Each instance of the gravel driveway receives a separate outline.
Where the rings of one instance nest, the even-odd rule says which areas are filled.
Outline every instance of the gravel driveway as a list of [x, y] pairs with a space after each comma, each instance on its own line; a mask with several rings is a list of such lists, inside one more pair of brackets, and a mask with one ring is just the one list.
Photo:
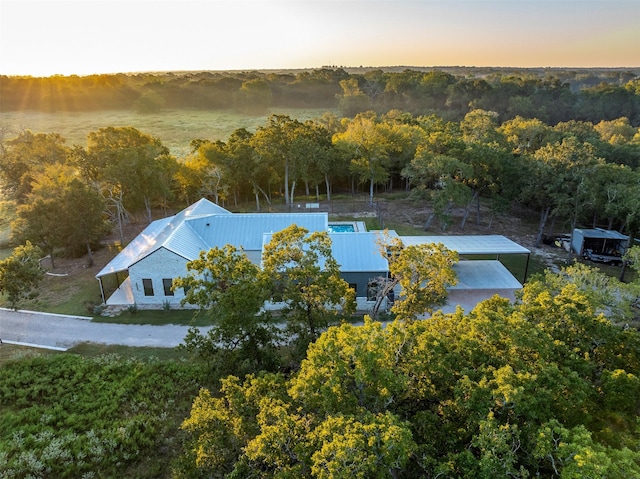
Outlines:
[[[78, 344], [87, 342], [94, 343], [115, 345], [161, 347], [171, 348], [180, 345], [187, 332], [189, 326], [167, 325], [158, 326], [146, 325], [129, 325], [106, 323], [93, 323], [89, 317], [69, 316], [28, 311], [12, 311], [0, 307], [0, 339], [5, 342], [59, 349], [66, 349]], [[199, 328], [204, 332], [208, 328]]]

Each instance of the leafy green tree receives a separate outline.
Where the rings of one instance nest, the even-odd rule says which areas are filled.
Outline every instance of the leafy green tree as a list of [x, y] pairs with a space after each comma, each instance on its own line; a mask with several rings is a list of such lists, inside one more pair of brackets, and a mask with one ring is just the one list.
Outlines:
[[283, 185], [285, 205], [289, 207], [292, 203], [291, 190], [295, 188], [295, 181], [297, 177], [296, 166], [296, 156], [292, 146], [301, 129], [302, 124], [297, 120], [293, 120], [285, 115], [271, 115], [266, 126], [258, 128], [251, 140], [256, 152], [262, 157], [261, 161], [268, 162], [277, 173]]
[[349, 121], [345, 132], [334, 135], [334, 143], [338, 147], [350, 152], [351, 159], [351, 169], [362, 182], [369, 182], [369, 201], [373, 205], [374, 191], [375, 185], [385, 183], [389, 177], [389, 172], [386, 166], [391, 147], [389, 127], [382, 122], [378, 121], [374, 112], [359, 113], [353, 120]]
[[509, 153], [495, 142], [489, 145], [473, 142], [468, 144], [460, 156], [461, 160], [470, 166], [471, 173], [461, 180], [470, 188], [471, 198], [466, 207], [460, 227], [464, 229], [466, 221], [474, 203], [476, 204], [476, 224], [480, 225], [481, 196], [485, 195], [503, 198], [507, 201], [516, 199], [513, 190], [518, 186], [507, 184], [515, 180], [514, 175], [510, 171], [509, 164], [513, 159]]
[[[335, 165], [336, 156], [334, 153], [330, 134], [324, 127], [312, 121], [305, 121], [301, 128], [300, 134], [296, 136], [291, 146], [296, 162], [297, 177], [304, 183], [306, 197], [310, 196], [310, 186], [315, 189], [316, 198], [319, 199], [319, 184], [324, 180], [327, 191], [327, 198], [330, 199], [330, 178], [331, 170]], [[293, 190], [292, 192], [292, 202], [293, 200]]]
[[262, 274], [266, 281], [271, 282], [275, 299], [283, 303], [282, 316], [287, 321], [289, 331], [299, 337], [299, 342], [305, 349], [308, 342], [315, 340], [326, 327], [350, 316], [355, 311], [355, 293], [341, 277], [339, 267], [331, 252], [331, 240], [326, 232], [314, 232], [310, 234], [307, 230], [296, 225], [292, 225], [273, 234], [270, 242], [263, 247]]
[[27, 241], [24, 245], [16, 247], [11, 255], [0, 262], [0, 293], [6, 294], [9, 304], [12, 309], [17, 309], [18, 302], [24, 299], [32, 299], [38, 294], [36, 289], [43, 277], [44, 273], [40, 266], [39, 261], [42, 255], [41, 249]]
[[470, 194], [470, 189], [463, 180], [470, 177], [472, 173], [471, 166], [456, 158], [445, 154], [434, 153], [425, 148], [419, 148], [415, 156], [407, 167], [403, 171], [403, 175], [411, 181], [416, 187], [412, 192], [413, 196], [419, 198], [424, 196], [430, 199], [433, 211], [428, 217], [425, 223], [425, 229], [429, 229], [434, 219], [439, 218], [442, 231], [446, 229], [451, 221], [451, 213], [454, 206], [461, 206], [469, 202]]
[[261, 114], [268, 110], [272, 103], [272, 92], [270, 86], [265, 80], [257, 78], [243, 82], [240, 88], [236, 94], [236, 105], [243, 112], [251, 114]]
[[440, 243], [404, 246], [399, 238], [390, 238], [386, 234], [379, 239], [380, 254], [388, 260], [390, 278], [382, 292], [378, 296], [371, 316], [375, 317], [381, 302], [399, 285], [400, 291], [399, 296], [394, 301], [391, 311], [400, 320], [410, 321], [417, 319], [426, 314], [431, 314], [435, 306], [444, 304], [448, 295], [447, 288], [457, 284], [457, 276], [453, 267], [458, 261], [458, 253], [449, 250]]
[[508, 143], [512, 148], [513, 152], [519, 154], [534, 152], [551, 141], [553, 140], [553, 130], [542, 121], [535, 118], [529, 119], [518, 116], [503, 123], [498, 130], [506, 139]]
[[55, 250], [64, 246], [63, 240], [64, 236], [61, 229], [62, 223], [58, 220], [61, 213], [60, 204], [55, 199], [37, 196], [25, 204], [19, 206], [16, 211], [16, 218], [11, 224], [11, 238], [15, 242], [31, 241], [44, 251], [43, 252], [49, 256], [52, 268], [55, 268]]
[[306, 359], [303, 360], [299, 371], [290, 381], [289, 392], [293, 399], [303, 401], [307, 408], [322, 417], [344, 414], [350, 416], [357, 415], [359, 411], [366, 410], [376, 414], [395, 409], [407, 385], [407, 377], [398, 369], [400, 357], [394, 354], [394, 349], [390, 346], [394, 341], [380, 323], [365, 316], [364, 324], [360, 326], [344, 324], [339, 327], [331, 327], [309, 346]]
[[634, 314], [632, 308], [633, 301], [640, 295], [640, 285], [622, 283], [615, 278], [599, 271], [599, 270], [577, 262], [569, 266], [565, 267], [558, 273], [546, 272], [542, 280], [546, 288], [553, 293], [559, 293], [563, 287], [569, 284], [575, 285], [590, 301], [597, 314], [602, 314], [615, 324], [624, 324], [633, 319]]
[[503, 142], [504, 140], [498, 132], [499, 125], [498, 120], [499, 115], [495, 112], [476, 109], [466, 114], [464, 118], [460, 123], [460, 127], [463, 134], [463, 140], [468, 143], [474, 142], [479, 143], [489, 144], [497, 142]]
[[[232, 470], [231, 477], [386, 477], [544, 477], [636, 477], [638, 468], [637, 393], [640, 383], [634, 372], [640, 367], [640, 337], [636, 331], [619, 328], [595, 312], [598, 302], [570, 283], [551, 291], [537, 277], [525, 285], [520, 303], [497, 297], [480, 303], [471, 313], [435, 314], [427, 321], [395, 321], [384, 326], [366, 318], [363, 326], [345, 324], [330, 328], [311, 344], [299, 370], [286, 378], [281, 375], [226, 379], [219, 398], [203, 391], [185, 425], [195, 433], [194, 453], [203, 460], [203, 473]], [[206, 465], [208, 458], [221, 458], [224, 466]]]
[[272, 199], [272, 188], [280, 182], [277, 166], [261, 155], [254, 144], [254, 135], [243, 128], [234, 131], [227, 141], [227, 154], [226, 158], [229, 162], [226, 166], [232, 177], [238, 181], [239, 185], [245, 185], [250, 186], [250, 192], [255, 198], [257, 211], [260, 211], [260, 194], [270, 206]]
[[228, 198], [229, 190], [234, 191], [237, 187], [237, 181], [241, 175], [234, 176], [227, 168], [229, 162], [225, 144], [221, 141], [211, 142], [205, 141], [198, 145], [197, 150], [184, 160], [181, 176], [184, 182], [183, 189], [188, 187], [192, 197], [200, 197], [212, 198], [217, 205]]
[[634, 246], [625, 251], [624, 259], [629, 262], [630, 266], [639, 273], [639, 277], [638, 280], [640, 281], [640, 246]]
[[119, 223], [123, 220], [122, 213], [126, 207], [145, 210], [148, 222], [152, 222], [151, 209], [154, 201], [162, 203], [170, 193], [171, 179], [177, 169], [176, 163], [160, 140], [131, 127], [106, 127], [90, 133], [87, 138], [87, 161], [112, 203], [117, 203], [120, 196], [123, 202], [118, 206], [117, 219]]
[[109, 227], [104, 218], [105, 203], [102, 197], [96, 189], [85, 184], [78, 178], [75, 168], [68, 166], [48, 166], [35, 180], [27, 202], [17, 208], [17, 218], [14, 222], [12, 235], [19, 241], [29, 240], [41, 246], [49, 256], [54, 267], [55, 250], [59, 248], [64, 249], [68, 254], [77, 255], [87, 251], [89, 267], [93, 265], [92, 246], [108, 233]]
[[26, 130], [13, 139], [8, 140], [0, 152], [0, 174], [8, 193], [20, 203], [24, 202], [28, 194], [31, 190], [34, 177], [48, 166], [55, 165], [59, 166], [65, 163], [70, 149], [64, 144], [66, 140], [56, 133], [36, 133]]
[[377, 478], [375, 479], [394, 478], [404, 469], [416, 448], [409, 427], [390, 412], [376, 414], [366, 413], [356, 417], [342, 416], [330, 416], [312, 433], [311, 440], [318, 443], [312, 457], [311, 475], [320, 479]]
[[276, 341], [278, 334], [270, 315], [261, 308], [268, 296], [268, 285], [261, 280], [258, 267], [250, 261], [246, 255], [230, 245], [220, 248], [213, 248], [206, 252], [201, 252], [199, 258], [187, 263], [188, 275], [174, 279], [173, 289], [183, 288], [186, 293], [182, 303], [196, 305], [211, 318], [213, 326], [205, 335], [196, 327], [191, 327], [185, 340], [186, 349], [197, 353], [218, 369], [224, 371], [243, 370], [247, 372], [273, 368], [276, 362]]
[[357, 78], [342, 79], [339, 84], [342, 89], [342, 94], [338, 95], [339, 101], [339, 106], [341, 113], [345, 116], [350, 117], [356, 115], [361, 112], [368, 110], [371, 106], [370, 98], [360, 89]]
[[77, 178], [73, 178], [65, 187], [59, 201], [61, 211], [66, 211], [61, 226], [62, 234], [65, 239], [65, 246], [68, 251], [78, 252], [85, 248], [88, 258], [88, 266], [94, 266], [92, 246], [99, 242], [110, 230], [110, 226], [104, 219], [105, 202], [101, 195], [93, 188], [86, 185]]
[[[278, 399], [287, 397], [285, 381], [283, 375], [264, 374], [248, 375], [242, 383], [238, 377], [230, 376], [221, 380], [220, 395], [215, 397], [208, 389], [203, 388], [194, 400], [190, 415], [182, 424], [182, 428], [191, 433], [193, 438], [194, 461], [198, 469], [204, 473], [213, 473], [222, 476], [236, 471], [236, 477], [252, 477], [249, 469], [243, 476], [242, 472], [247, 469], [242, 459], [243, 451], [248, 442], [257, 436], [260, 431], [258, 419], [262, 404], [271, 405], [271, 401], [264, 401], [265, 398]], [[299, 438], [289, 437], [289, 442]]]

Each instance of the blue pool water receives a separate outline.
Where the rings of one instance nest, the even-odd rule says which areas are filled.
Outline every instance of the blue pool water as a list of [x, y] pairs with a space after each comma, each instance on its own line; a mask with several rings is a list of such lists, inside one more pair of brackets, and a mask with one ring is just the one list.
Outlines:
[[353, 224], [329, 224], [328, 227], [329, 232], [335, 233], [346, 232], [355, 232], [355, 228]]

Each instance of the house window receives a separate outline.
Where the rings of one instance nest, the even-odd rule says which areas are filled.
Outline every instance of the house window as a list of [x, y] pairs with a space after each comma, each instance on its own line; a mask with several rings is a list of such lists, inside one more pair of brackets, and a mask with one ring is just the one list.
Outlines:
[[143, 279], [142, 282], [143, 282], [144, 294], [146, 296], [154, 296], [154, 292], [152, 280], [150, 279]]
[[164, 295], [167, 296], [174, 296], [174, 293], [172, 289], [172, 281], [174, 281], [170, 278], [164, 278], [163, 281]]

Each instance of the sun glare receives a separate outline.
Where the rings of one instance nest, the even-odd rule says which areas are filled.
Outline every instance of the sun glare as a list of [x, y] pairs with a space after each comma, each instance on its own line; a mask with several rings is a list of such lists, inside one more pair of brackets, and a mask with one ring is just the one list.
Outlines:
[[398, 0], [391, 2], [308, 0], [293, 1], [259, 0], [163, 1], [133, 0], [128, 2], [99, 0], [65, 1], [0, 0], [0, 74], [41, 76], [139, 72], [149, 71], [265, 69], [270, 68], [311, 68], [330, 63], [343, 66], [440, 65], [499, 66], [638, 66], [640, 2], [616, 2], [616, 9], [604, 1], [539, 2], [423, 1]]

